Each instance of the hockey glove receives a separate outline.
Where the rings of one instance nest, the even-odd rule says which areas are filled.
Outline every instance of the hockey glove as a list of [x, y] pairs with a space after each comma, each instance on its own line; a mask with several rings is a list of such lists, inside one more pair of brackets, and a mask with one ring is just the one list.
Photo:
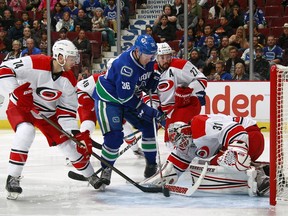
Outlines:
[[156, 89], [157, 91], [157, 87], [160, 79], [161, 73], [159, 71], [155, 70], [151, 75], [151, 76], [146, 86], [146, 91], [147, 93], [150, 89], [152, 91], [150, 92], [155, 92]]
[[202, 106], [204, 106], [206, 103], [206, 98], [205, 100], [206, 92], [204, 91], [200, 91], [196, 93], [196, 95], [198, 98], [201, 105]]
[[193, 89], [192, 89], [188, 87], [177, 87], [175, 93], [175, 107], [184, 107], [191, 104], [191, 96]]
[[76, 148], [78, 149], [76, 150], [86, 158], [89, 159], [92, 153], [92, 141], [90, 137], [90, 133], [89, 130], [86, 130], [86, 131], [79, 133], [74, 136], [78, 141], [84, 141], [80, 143], [85, 144], [83, 145], [79, 145], [77, 144]]
[[144, 103], [143, 103], [137, 108], [138, 116], [138, 117], [145, 120], [149, 122], [153, 122], [153, 118], [155, 118], [157, 122], [162, 122], [165, 118], [165, 114], [163, 112], [150, 107]]
[[12, 96], [17, 102], [17, 107], [25, 112], [30, 112], [33, 107], [33, 92], [32, 88], [29, 87], [31, 83], [27, 82], [22, 85], [16, 88], [12, 94]]

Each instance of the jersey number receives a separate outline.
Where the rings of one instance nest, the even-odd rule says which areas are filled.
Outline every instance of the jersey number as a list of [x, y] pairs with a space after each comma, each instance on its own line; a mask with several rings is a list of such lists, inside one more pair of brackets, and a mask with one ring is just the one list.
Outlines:
[[122, 82], [122, 89], [128, 90], [132, 89], [130, 87], [130, 83], [128, 82]]
[[195, 67], [191, 67], [193, 68], [189, 71], [196, 77], [198, 73], [198, 72]]
[[220, 130], [218, 131], [222, 130], [223, 124], [218, 123], [214, 123], [214, 126], [212, 128], [215, 130]]

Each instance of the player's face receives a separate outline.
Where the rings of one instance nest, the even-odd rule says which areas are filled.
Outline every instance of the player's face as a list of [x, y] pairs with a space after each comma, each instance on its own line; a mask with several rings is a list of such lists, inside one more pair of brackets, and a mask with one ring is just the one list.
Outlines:
[[77, 57], [73, 56], [68, 56], [66, 60], [65, 66], [64, 67], [66, 71], [71, 70], [72, 67], [75, 66], [76, 62], [77, 64]]
[[150, 55], [142, 53], [139, 58], [139, 60], [140, 64], [145, 65], [151, 61], [155, 60], [154, 59], [154, 55]]
[[163, 55], [158, 55], [157, 58], [158, 65], [159, 65], [161, 69], [166, 70], [170, 67], [171, 62], [172, 58], [172, 55], [170, 54], [167, 54]]

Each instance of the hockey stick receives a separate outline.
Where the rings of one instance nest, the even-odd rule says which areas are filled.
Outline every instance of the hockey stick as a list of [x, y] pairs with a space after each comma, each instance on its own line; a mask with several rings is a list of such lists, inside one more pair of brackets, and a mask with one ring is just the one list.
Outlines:
[[[145, 187], [140, 185], [115, 167], [113, 166], [104, 159], [102, 158], [97, 154], [93, 152], [92, 151], [92, 155], [106, 166], [113, 170], [115, 172], [127, 181], [129, 182], [139, 189], [144, 192], [151, 193], [155, 193], [162, 192], [162, 188], [158, 187]], [[42, 114], [36, 110], [35, 109], [35, 113], [39, 115], [42, 118], [48, 123], [60, 132], [62, 133], [77, 144], [77, 145], [81, 146], [85, 146], [84, 144], [79, 141], [74, 137], [64, 130], [59, 126]]]
[[201, 184], [202, 181], [206, 174], [208, 166], [208, 165], [207, 161], [204, 166], [201, 174], [198, 179], [193, 186], [188, 188], [188, 187], [177, 186], [177, 185], [166, 184], [165, 187], [168, 188], [171, 193], [179, 195], [188, 196], [192, 196], [197, 190]]
[[[88, 181], [88, 179], [84, 176], [80, 174], [73, 171], [69, 171], [68, 173], [68, 177], [74, 180], [83, 181]], [[123, 149], [120, 151], [118, 157], [119, 157], [123, 154], [134, 145], [143, 137], [141, 136], [140, 136], [135, 139], [137, 140], [134, 140], [132, 144], [128, 145]], [[95, 172], [96, 174], [96, 175], [103, 169], [101, 168], [99, 169]]]
[[[169, 189], [165, 187], [165, 185], [162, 172], [162, 165], [161, 161], [159, 145], [157, 137], [157, 124], [155, 116], [153, 119], [153, 125], [155, 140], [157, 152], [158, 158], [159, 168], [159, 172], [161, 181], [161, 185], [163, 193], [165, 197], [169, 197], [170, 196]], [[152, 93], [150, 89], [149, 93], [150, 103], [151, 108], [153, 108], [152, 99]]]
[[132, 133], [127, 135], [122, 138], [125, 139], [126, 139], [136, 135], [137, 134], [141, 132], [142, 131], [137, 130], [133, 132]]

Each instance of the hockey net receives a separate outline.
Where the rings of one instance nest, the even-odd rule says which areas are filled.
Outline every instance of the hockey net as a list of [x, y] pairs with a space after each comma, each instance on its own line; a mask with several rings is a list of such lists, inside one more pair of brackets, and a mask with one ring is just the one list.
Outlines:
[[283, 202], [288, 203], [288, 68], [280, 65], [272, 65], [270, 73], [270, 204], [275, 205], [278, 203]]

